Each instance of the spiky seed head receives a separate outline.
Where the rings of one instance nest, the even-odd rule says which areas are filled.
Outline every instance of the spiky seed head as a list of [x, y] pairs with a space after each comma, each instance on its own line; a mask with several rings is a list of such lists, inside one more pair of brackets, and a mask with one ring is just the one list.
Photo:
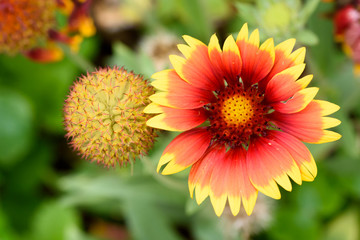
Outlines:
[[56, 4], [55, 0], [7, 0], [5, 1], [0, 1], [0, 53], [14, 54], [21, 51], [27, 50], [36, 45], [41, 39], [46, 37], [47, 31], [54, 25]]
[[146, 122], [151, 116], [142, 112], [144, 108], [150, 103], [149, 96], [154, 94], [154, 89], [139, 75], [127, 71], [123, 68], [113, 67], [115, 68], [101, 68], [80, 78], [73, 86], [67, 99], [64, 107], [66, 136], [70, 140], [70, 144], [86, 159], [97, 162], [109, 167], [115, 166], [118, 161], [121, 166], [133, 160], [140, 155], [144, 155], [153, 145], [154, 140], [157, 135], [156, 130], [146, 126]]

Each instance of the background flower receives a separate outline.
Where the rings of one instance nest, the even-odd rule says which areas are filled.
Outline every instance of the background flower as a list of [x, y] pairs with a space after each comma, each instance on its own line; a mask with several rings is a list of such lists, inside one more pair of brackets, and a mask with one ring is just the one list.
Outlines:
[[34, 0], [30, 1], [20, 0], [10, 0], [0, 2], [0, 33], [1, 31], [0, 40], [0, 53], [14, 54], [18, 52], [27, 50], [35, 46], [40, 41], [46, 39], [47, 31], [55, 25], [55, 1], [42, 1]]
[[343, 51], [354, 61], [354, 73], [358, 75], [360, 74], [360, 43], [359, 39], [360, 35], [360, 13], [359, 9], [360, 5], [360, 2], [354, 1], [353, 3], [347, 2], [342, 4], [338, 4], [337, 8], [335, 11], [333, 19], [335, 40], [342, 44]]
[[[21, 0], [17, 1], [8, 1], [0, 4], [0, 11], [1, 19], [0, 32], [2, 32], [0, 43], [1, 44], [0, 53], [7, 53], [12, 55], [21, 53], [35, 61], [42, 62], [54, 62], [62, 59], [64, 54], [60, 44], [68, 45], [72, 51], [78, 51], [79, 45], [84, 37], [92, 36], [95, 32], [95, 27], [90, 16], [90, 6], [91, 0], [79, 1], [81, 0], [52, 0], [46, 1], [34, 0], [28, 1]], [[66, 22], [62, 27], [61, 18]]]

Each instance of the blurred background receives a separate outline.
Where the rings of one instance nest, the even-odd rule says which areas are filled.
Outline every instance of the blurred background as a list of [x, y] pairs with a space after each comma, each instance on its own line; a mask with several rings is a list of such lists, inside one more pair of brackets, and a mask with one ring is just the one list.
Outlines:
[[[76, 50], [71, 49], [64, 40], [56, 42], [64, 56], [54, 61], [36, 61], [37, 56], [17, 53], [0, 53], [0, 240], [113, 240], [117, 239], [162, 240], [184, 239], [203, 240], [236, 239], [297, 239], [356, 240], [360, 238], [360, 79], [357, 73], [357, 53], [360, 49], [360, 32], [356, 27], [359, 22], [358, 1], [278, 0], [94, 0], [87, 2], [86, 14], [97, 30], [84, 35]], [[318, 165], [318, 176], [313, 183], [304, 182], [302, 186], [294, 184], [292, 193], [282, 191], [282, 199], [277, 201], [260, 195], [253, 214], [249, 217], [243, 213], [234, 218], [227, 210], [219, 219], [214, 213], [208, 198], [200, 207], [189, 196], [187, 185], [188, 170], [168, 177], [156, 173], [156, 166], [163, 150], [177, 133], [161, 132], [149, 155], [137, 160], [133, 167], [109, 169], [82, 159], [68, 146], [63, 125], [63, 104], [73, 82], [82, 74], [94, 71], [96, 67], [119, 65], [143, 75], [148, 78], [157, 71], [171, 67], [168, 60], [168, 54], [179, 54], [175, 45], [183, 42], [181, 36], [185, 34], [199, 39], [208, 44], [211, 34], [216, 33], [221, 42], [230, 34], [236, 35], [245, 21], [251, 29], [259, 28], [261, 38], [274, 37], [275, 44], [292, 37], [297, 39], [297, 47], [307, 46], [306, 74], [315, 74], [311, 85], [321, 88], [316, 99], [328, 100], [341, 106], [340, 111], [333, 115], [343, 122], [336, 130], [344, 136], [337, 142], [318, 145], [308, 145]], [[58, 26], [66, 24], [66, 13], [54, 9]]]

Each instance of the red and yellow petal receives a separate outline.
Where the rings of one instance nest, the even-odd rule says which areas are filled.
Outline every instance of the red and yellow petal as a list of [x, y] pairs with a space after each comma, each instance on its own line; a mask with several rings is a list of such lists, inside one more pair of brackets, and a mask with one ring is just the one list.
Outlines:
[[[224, 210], [228, 195], [227, 186], [228, 188], [228, 183], [227, 178], [231, 171], [230, 166], [230, 159], [226, 159], [226, 155], [225, 148], [222, 149], [225, 149], [221, 152], [222, 156], [219, 156], [216, 162], [216, 167], [213, 169], [210, 180], [210, 191], [209, 193], [211, 202], [217, 216], [220, 216]], [[239, 205], [241, 203], [241, 199], [239, 197], [238, 201]], [[237, 195], [240, 197], [240, 194]]]
[[228, 199], [231, 210], [234, 216], [239, 213], [241, 202], [243, 202], [244, 208], [248, 215], [251, 214], [255, 204], [258, 192], [251, 183], [247, 172], [246, 159], [246, 151], [242, 148], [230, 149], [227, 153], [225, 146], [218, 146], [212, 148], [203, 158], [194, 164], [191, 170], [189, 178], [189, 188], [191, 197], [195, 188], [196, 199], [199, 204], [209, 195], [216, 214], [220, 216], [224, 209], [227, 199]]
[[146, 124], [151, 127], [157, 128], [170, 131], [185, 131], [196, 127], [208, 119], [205, 111], [203, 108], [193, 109], [176, 109], [158, 105], [153, 104], [148, 106], [144, 110], [144, 112], [147, 113], [157, 112], [161, 111], [160, 114], [148, 120]]
[[58, 47], [54, 45], [55, 46], [50, 46], [47, 48], [34, 48], [25, 52], [24, 53], [25, 56], [37, 62], [46, 63], [54, 62], [58, 61], [62, 59], [64, 55], [63, 51]]
[[225, 156], [225, 147], [213, 146], [208, 151], [203, 157], [203, 158], [196, 162], [192, 167], [190, 171], [188, 182], [189, 186], [190, 195], [192, 198], [195, 189], [195, 197], [198, 204], [202, 203], [210, 194], [210, 184], [211, 176], [213, 171], [217, 166], [218, 161]]
[[227, 184], [228, 198], [231, 211], [235, 216], [239, 212], [240, 206], [240, 199], [241, 199], [245, 210], [248, 215], [252, 213], [257, 197], [258, 192], [252, 184], [251, 184], [247, 169], [246, 156], [246, 151], [242, 147], [238, 147], [240, 148], [230, 149], [227, 153], [226, 157], [228, 161], [230, 170], [227, 179]]
[[288, 176], [292, 178], [296, 183], [301, 184], [301, 177], [300, 170], [291, 156], [286, 149], [279, 144], [272, 140], [262, 137], [253, 139], [248, 149], [247, 156], [247, 167], [251, 182], [255, 187], [257, 189], [266, 195], [276, 199], [280, 199], [280, 192], [276, 183], [277, 183], [285, 189], [291, 191], [292, 187]]
[[218, 39], [215, 34], [210, 38], [209, 47], [208, 51], [211, 62], [213, 66], [216, 71], [220, 72], [222, 77], [224, 77], [228, 84], [235, 84], [239, 82], [239, 78], [241, 71], [242, 66], [242, 62], [239, 50], [232, 35], [227, 38], [224, 43], [223, 51], [221, 51]]
[[159, 172], [160, 168], [165, 164], [167, 164], [165, 168], [163, 169], [162, 174], [166, 175], [169, 174], [173, 174], [179, 172], [192, 165], [202, 157], [205, 152], [209, 147], [212, 136], [206, 128], [195, 128], [180, 134], [166, 147], [162, 155], [158, 164], [157, 171]]
[[293, 67], [287, 69], [279, 73], [272, 78], [267, 85], [265, 92], [265, 97], [266, 101], [270, 103], [289, 100], [288, 99], [291, 97], [298, 91], [302, 89], [302, 85], [296, 82], [296, 81], [304, 70], [306, 64], [300, 64]]
[[239, 50], [234, 39], [232, 35], [231, 35], [225, 40], [224, 44], [222, 57], [223, 65], [224, 70], [227, 82], [230, 84], [237, 84], [239, 81], [239, 77], [241, 72], [242, 66], [242, 61], [241, 59]]
[[151, 103], [145, 107], [143, 111], [144, 113], [153, 114], [157, 114], [165, 112], [163, 110], [163, 106], [160, 105], [155, 103]]
[[173, 77], [177, 78], [180, 76], [174, 72], [174, 69], [167, 69], [162, 71], [160, 71], [155, 73], [150, 77], [155, 80], [151, 82], [151, 85], [155, 87], [157, 89], [163, 91], [169, 91], [170, 87], [170, 82], [171, 82]]
[[212, 66], [214, 70], [221, 73], [222, 77], [226, 77], [225, 76], [223, 68], [222, 51], [220, 46], [219, 41], [215, 34], [213, 34], [210, 39], [208, 47], [208, 53]]
[[241, 79], [246, 86], [250, 86], [262, 80], [271, 70], [273, 66], [275, 59], [275, 55], [274, 44], [273, 39], [267, 39], [259, 48], [259, 33], [257, 29], [253, 31], [248, 38], [248, 29], [247, 24], [244, 24], [237, 37], [236, 43], [239, 48], [242, 61]]
[[266, 86], [273, 76], [290, 67], [292, 67], [296, 65], [301, 64], [304, 62], [305, 54], [305, 48], [300, 48], [292, 53], [296, 40], [294, 39], [289, 39], [275, 46], [275, 59], [273, 67], [269, 73], [263, 80], [259, 82], [259, 87], [261, 90], [265, 90]]
[[321, 129], [316, 129], [300, 128], [293, 126], [288, 126], [281, 124], [276, 123], [279, 128], [284, 131], [300, 139], [301, 141], [309, 143], [318, 144], [324, 143], [331, 142], [341, 139], [341, 135], [335, 132], [327, 130]]
[[338, 106], [324, 101], [313, 100], [308, 104], [306, 108], [299, 112], [291, 114], [286, 114], [275, 112], [269, 115], [272, 120], [279, 128], [288, 133], [298, 138], [302, 141], [312, 143], [321, 143], [334, 141], [339, 139], [341, 135], [332, 131], [324, 130], [325, 129], [337, 126], [341, 123], [338, 119], [328, 117], [324, 117], [324, 116], [334, 112], [338, 109]]
[[303, 77], [296, 81], [296, 83], [300, 85], [300, 89], [303, 89], [307, 87], [312, 80], [313, 79], [313, 75], [311, 74], [309, 75], [307, 75]]
[[289, 57], [293, 61], [294, 65], [296, 65], [304, 63], [306, 52], [306, 48], [304, 47], [302, 47], [298, 49], [291, 53]]
[[278, 131], [269, 131], [268, 136], [273, 140], [281, 145], [288, 151], [295, 161], [300, 169], [301, 175], [303, 181], [313, 181], [317, 174], [317, 169], [316, 164], [312, 155], [308, 149], [300, 140], [293, 136], [284, 132]]
[[288, 114], [298, 112], [302, 110], [313, 100], [317, 93], [319, 89], [315, 87], [311, 87], [313, 88], [306, 88], [299, 91], [294, 94], [294, 96], [287, 101], [285, 102], [277, 102], [272, 104], [272, 108], [273, 107], [275, 111]]
[[312, 112], [320, 112], [318, 113], [322, 116], [326, 116], [336, 112], [341, 108], [339, 106], [330, 102], [322, 100], [314, 100], [311, 103], [311, 107], [310, 105], [307, 111]]
[[188, 43], [189, 47], [187, 48], [180, 45], [179, 49], [183, 54], [187, 58], [183, 58], [175, 55], [170, 55], [170, 60], [175, 70], [183, 80], [198, 88], [204, 89], [212, 91], [222, 89], [224, 86], [223, 80], [221, 78], [220, 74], [213, 69], [208, 53], [208, 47], [200, 41], [191, 37], [187, 36], [183, 36], [184, 40]]
[[159, 92], [151, 96], [150, 99], [155, 103], [165, 106], [174, 108], [187, 109], [192, 109], [199, 108], [215, 100], [214, 94], [210, 91], [205, 90], [197, 88], [193, 86], [181, 79], [177, 73], [173, 70], [165, 70], [160, 72], [153, 75], [152, 77], [156, 79], [156, 80], [152, 82], [152, 85], [160, 90], [166, 91], [164, 92]]
[[70, 33], [79, 32], [82, 36], [87, 37], [89, 37], [95, 34], [96, 30], [93, 20], [89, 17], [91, 1], [87, 0], [88, 1], [81, 1], [81, 3], [78, 2], [74, 7], [69, 17], [69, 19], [67, 27], [67, 31]]

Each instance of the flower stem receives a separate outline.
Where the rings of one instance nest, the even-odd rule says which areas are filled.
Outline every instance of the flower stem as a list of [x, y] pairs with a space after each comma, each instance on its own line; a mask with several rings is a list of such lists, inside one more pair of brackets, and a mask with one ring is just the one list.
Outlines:
[[172, 189], [174, 189], [178, 190], [182, 192], [186, 192], [188, 190], [187, 189], [183, 183], [183, 182], [175, 180], [169, 177], [166, 177], [157, 173], [155, 170], [156, 166], [151, 162], [149, 157], [143, 156], [141, 159], [148, 173], [150, 173], [154, 178], [156, 180], [160, 183]]
[[95, 66], [90, 62], [77, 53], [73, 51], [66, 45], [62, 44], [61, 47], [63, 50], [66, 56], [74, 63], [85, 72], [95, 69]]

